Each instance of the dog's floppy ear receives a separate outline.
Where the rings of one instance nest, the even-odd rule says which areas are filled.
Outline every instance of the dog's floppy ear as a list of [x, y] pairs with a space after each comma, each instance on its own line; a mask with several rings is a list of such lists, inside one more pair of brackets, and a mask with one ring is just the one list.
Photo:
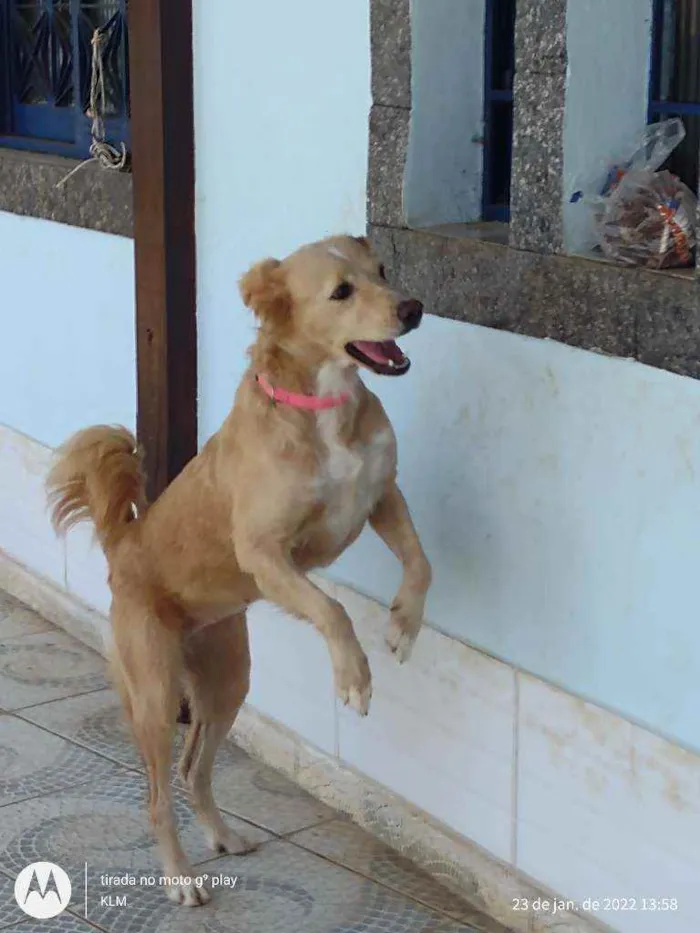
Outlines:
[[250, 308], [262, 322], [280, 325], [289, 317], [291, 306], [291, 298], [287, 287], [281, 262], [276, 259], [266, 259], [256, 264], [241, 278], [239, 285], [241, 296], [246, 306]]
[[359, 244], [365, 248], [366, 250], [371, 251], [371, 245], [367, 237], [363, 236], [357, 236], [352, 238]]

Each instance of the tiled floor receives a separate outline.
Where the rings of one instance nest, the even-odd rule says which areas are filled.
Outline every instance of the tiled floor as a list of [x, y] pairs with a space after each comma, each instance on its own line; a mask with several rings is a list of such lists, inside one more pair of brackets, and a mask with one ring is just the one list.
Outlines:
[[[244, 857], [215, 857], [207, 849], [181, 790], [176, 791], [176, 806], [183, 844], [200, 873], [220, 882], [209, 905], [193, 909], [172, 906], [158, 886], [149, 887], [146, 882], [159, 876], [159, 868], [145, 812], [146, 783], [139, 760], [122, 723], [117, 699], [106, 682], [103, 659], [0, 592], [0, 930], [16, 929], [18, 933], [56, 933], [190, 931], [261, 933], [507, 933], [410, 864], [267, 767], [258, 764], [230, 743], [218, 755], [214, 790], [228, 822], [261, 843], [257, 851]], [[57, 918], [41, 921], [29, 919], [17, 905], [13, 893], [15, 876], [27, 865], [40, 860], [59, 864], [70, 876], [73, 888], [69, 908]], [[116, 887], [106, 875], [129, 876], [137, 886]]]

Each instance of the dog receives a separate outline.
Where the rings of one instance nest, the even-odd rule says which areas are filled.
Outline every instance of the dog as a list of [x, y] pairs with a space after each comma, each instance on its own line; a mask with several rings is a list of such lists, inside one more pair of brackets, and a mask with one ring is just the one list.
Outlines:
[[253, 846], [226, 826], [212, 798], [211, 775], [217, 747], [230, 730], [249, 689], [250, 659], [245, 610], [261, 598], [314, 625], [328, 646], [338, 698], [362, 715], [368, 714], [372, 682], [367, 659], [344, 608], [308, 579], [306, 572], [332, 564], [369, 524], [403, 565], [403, 580], [390, 612], [386, 641], [400, 662], [407, 658], [421, 625], [432, 572], [397, 482], [397, 441], [383, 406], [359, 378], [362, 368], [393, 378], [406, 374], [411, 363], [394, 340], [419, 327], [424, 307], [391, 286], [367, 239], [341, 235], [303, 247], [283, 260], [267, 259], [253, 266], [239, 282], [242, 299], [258, 318], [257, 339], [249, 352], [250, 362], [224, 424], [154, 503], [147, 504], [141, 455], [133, 435], [123, 427], [95, 426], [76, 433], [59, 451], [46, 483], [54, 528], [61, 535], [78, 522], [90, 520], [109, 565], [112, 634], [110, 670], [148, 772], [150, 817], [162, 857], [169, 898], [192, 907], [210, 899], [206, 888], [198, 886], [178, 838], [169, 783], [173, 729], [183, 688], [190, 704], [191, 720], [178, 770], [214, 851], [242, 854]]

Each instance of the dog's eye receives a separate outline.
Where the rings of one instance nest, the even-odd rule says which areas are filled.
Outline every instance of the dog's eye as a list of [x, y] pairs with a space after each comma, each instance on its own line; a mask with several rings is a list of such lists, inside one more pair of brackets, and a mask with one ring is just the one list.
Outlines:
[[354, 290], [352, 284], [346, 281], [342, 281], [337, 287], [331, 295], [331, 300], [342, 301], [348, 299], [352, 294]]
[[381, 279], [386, 280], [386, 270], [384, 264], [380, 264], [379, 269], [379, 275]]

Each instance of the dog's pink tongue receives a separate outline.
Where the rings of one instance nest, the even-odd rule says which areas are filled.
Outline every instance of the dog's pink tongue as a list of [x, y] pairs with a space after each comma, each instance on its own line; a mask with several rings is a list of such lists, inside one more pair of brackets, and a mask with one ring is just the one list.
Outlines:
[[382, 364], [390, 362], [401, 363], [404, 359], [404, 355], [398, 345], [392, 340], [380, 342], [370, 341], [355, 341], [354, 346], [363, 354], [374, 362]]

